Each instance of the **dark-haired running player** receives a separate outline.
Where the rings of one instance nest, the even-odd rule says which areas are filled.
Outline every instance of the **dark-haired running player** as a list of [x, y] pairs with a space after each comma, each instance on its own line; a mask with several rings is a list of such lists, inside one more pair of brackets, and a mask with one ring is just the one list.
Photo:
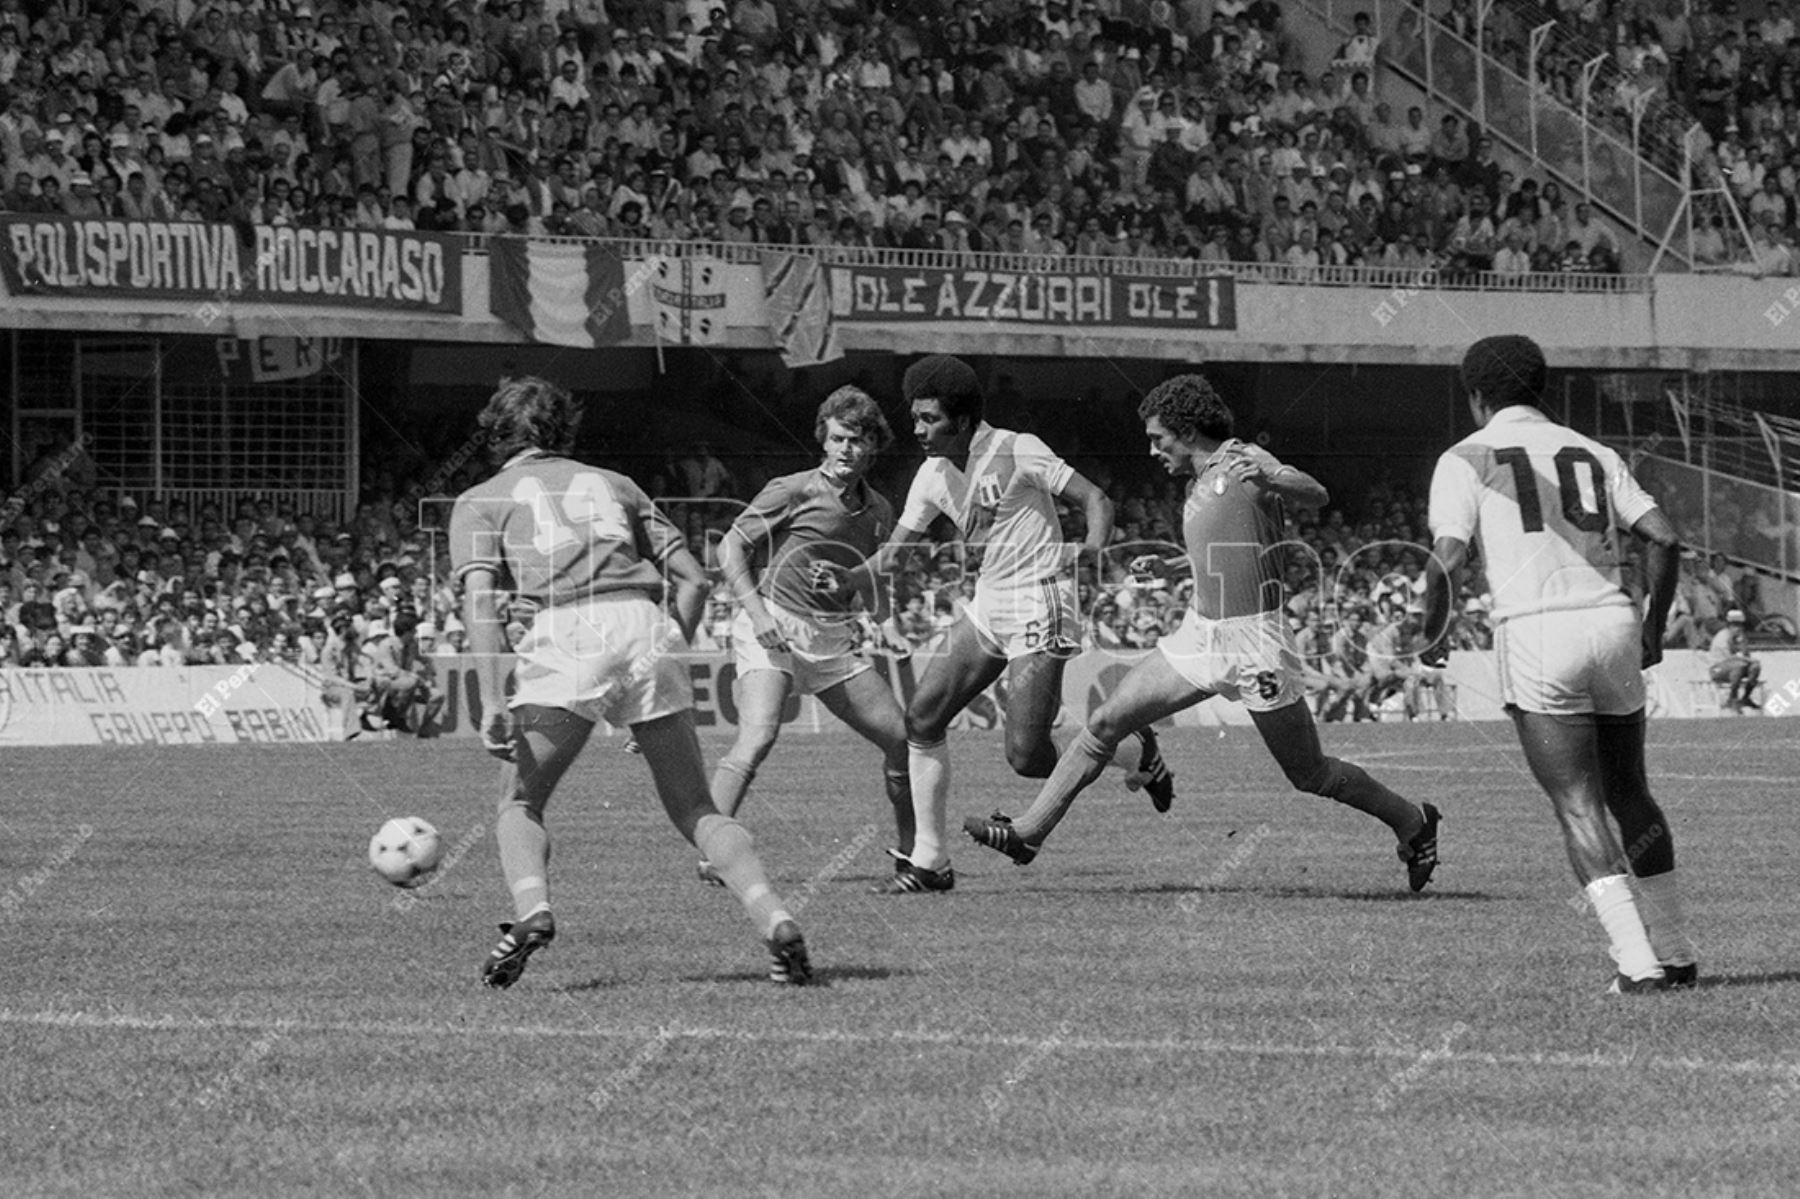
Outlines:
[[[951, 769], [945, 739], [951, 720], [1005, 672], [1008, 683], [1005, 729], [1007, 760], [1016, 774], [1036, 778], [1048, 776], [1058, 757], [1051, 731], [1060, 706], [1064, 665], [1081, 648], [1072, 555], [1065, 546], [1054, 500], [1061, 495], [1084, 509], [1086, 535], [1082, 549], [1097, 555], [1108, 544], [1113, 526], [1113, 504], [1035, 435], [996, 428], [983, 421], [983, 393], [973, 369], [954, 357], [933, 354], [911, 365], [903, 377], [903, 392], [926, 459], [913, 480], [898, 525], [876, 571], [921, 539], [938, 515], [950, 518], [968, 548], [982, 553], [973, 602], [950, 629], [944, 647], [928, 662], [906, 713], [916, 830], [911, 855], [897, 855], [897, 870], [885, 889], [895, 894], [950, 890], [955, 884], [945, 843]], [[1146, 788], [1158, 810], [1167, 810], [1173, 795], [1172, 781], [1148, 726], [1136, 731], [1142, 746], [1134, 779]]]
[[[1233, 414], [1202, 376], [1182, 374], [1157, 385], [1139, 405], [1152, 453], [1172, 475], [1191, 477], [1181, 516], [1186, 556], [1172, 560], [1193, 574], [1192, 605], [1179, 629], [1134, 666], [1066, 749], [1029, 810], [1015, 823], [1001, 815], [964, 822], [969, 837], [1026, 865], [1081, 791], [1098, 778], [1124, 734], [1218, 695], [1245, 705], [1265, 744], [1294, 788], [1335, 800], [1376, 817], [1393, 829], [1412, 890], [1423, 889], [1436, 867], [1439, 814], [1432, 805], [1415, 806], [1370, 777], [1359, 765], [1324, 755], [1305, 695], [1303, 666], [1283, 610], [1283, 504], [1320, 508], [1329, 498], [1319, 482], [1260, 448], [1233, 438]], [[1161, 573], [1172, 563], [1148, 555], [1133, 562], [1133, 570]]]

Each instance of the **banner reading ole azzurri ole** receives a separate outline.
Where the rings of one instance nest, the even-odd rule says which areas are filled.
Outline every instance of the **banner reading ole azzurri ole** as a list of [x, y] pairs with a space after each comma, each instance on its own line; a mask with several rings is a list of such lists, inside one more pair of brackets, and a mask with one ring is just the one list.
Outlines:
[[0, 216], [0, 271], [11, 295], [240, 301], [338, 306], [421, 312], [460, 312], [462, 291], [460, 246], [446, 235], [395, 230], [327, 229], [306, 227], [96, 219], [12, 214]]
[[1130, 326], [1196, 330], [1231, 330], [1237, 328], [1234, 279], [1223, 275], [1198, 275], [1182, 278], [1143, 275], [832, 265], [828, 272], [832, 319], [865, 322], [1004, 322], [1056, 326]]

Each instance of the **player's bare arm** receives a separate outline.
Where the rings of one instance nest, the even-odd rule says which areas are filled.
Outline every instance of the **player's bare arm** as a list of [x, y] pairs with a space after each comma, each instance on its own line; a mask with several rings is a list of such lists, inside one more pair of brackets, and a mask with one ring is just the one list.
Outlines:
[[497, 571], [478, 566], [468, 570], [464, 577], [463, 621], [465, 626], [467, 651], [475, 658], [475, 670], [483, 714], [481, 733], [484, 749], [495, 757], [510, 761], [514, 755], [506, 693], [506, 681], [511, 669], [510, 650], [500, 613], [501, 601]]
[[1084, 514], [1085, 532], [1082, 549], [1096, 557], [1110, 543], [1114, 526], [1115, 508], [1111, 500], [1090, 480], [1078, 472], [1072, 472], [1059, 495], [1081, 506]]
[[1646, 669], [1661, 662], [1667, 621], [1677, 588], [1681, 545], [1678, 534], [1661, 509], [1652, 509], [1634, 522], [1631, 532], [1643, 542], [1645, 579], [1649, 595], [1648, 605], [1642, 620], [1642, 666]]
[[673, 613], [683, 639], [691, 644], [703, 618], [710, 589], [704, 570], [690, 551], [684, 547], [678, 546], [671, 549], [662, 561], [665, 577], [673, 590]]
[[1438, 537], [1434, 543], [1433, 552], [1426, 565], [1425, 621], [1421, 635], [1424, 645], [1419, 655], [1420, 661], [1429, 666], [1442, 665], [1447, 657], [1447, 633], [1452, 612], [1455, 574], [1467, 561], [1468, 547], [1466, 542], [1454, 537]]
[[759, 548], [738, 524], [734, 524], [725, 534], [719, 546], [719, 556], [722, 578], [729, 592], [750, 618], [759, 644], [768, 650], [782, 651], [788, 649], [787, 639], [769, 611], [757, 589], [757, 578], [752, 564], [755, 550]]

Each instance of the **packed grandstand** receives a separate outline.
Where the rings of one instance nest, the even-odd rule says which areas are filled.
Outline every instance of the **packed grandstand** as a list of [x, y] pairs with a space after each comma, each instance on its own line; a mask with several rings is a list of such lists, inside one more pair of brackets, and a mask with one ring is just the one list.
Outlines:
[[[1286, 263], [1304, 269], [1360, 265], [1506, 274], [1616, 272], [1620, 247], [1588, 203], [1550, 178], [1514, 177], [1482, 131], [1435, 104], [1390, 103], [1367, 19], [1322, 72], [1306, 72], [1277, 2], [1041, 4], [704, 3], [399, 4], [157, 3], [96, 7], [86, 16], [11, 0], [0, 10], [1, 210], [75, 215], [582, 236]], [[1662, 11], [1595, 3], [1557, 14], [1568, 36], [1548, 39], [1537, 63], [1546, 93], [1567, 100], [1584, 37], [1599, 38], [1616, 53], [1618, 79], [1594, 119], [1616, 121], [1646, 89], [1689, 105], [1717, 149], [1708, 159], [1785, 245], [1795, 220], [1794, 29], [1775, 3], [1766, 19], [1729, 20], [1696, 5]], [[1532, 6], [1496, 4], [1480, 36], [1499, 60], [1522, 66]], [[1474, 37], [1471, 4], [1431, 5], [1438, 26]], [[1726, 236], [1702, 220], [1694, 258], [1722, 261]]]

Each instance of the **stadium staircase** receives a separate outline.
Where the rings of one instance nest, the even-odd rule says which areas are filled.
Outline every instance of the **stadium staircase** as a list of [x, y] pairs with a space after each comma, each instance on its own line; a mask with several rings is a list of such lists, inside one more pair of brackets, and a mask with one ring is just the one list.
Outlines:
[[[1329, 65], [1337, 47], [1350, 37], [1352, 16], [1359, 11], [1371, 12], [1381, 39], [1378, 88], [1399, 118], [1408, 104], [1425, 100], [1428, 112], [1454, 112], [1491, 133], [1501, 165], [1522, 179], [1527, 175], [1556, 180], [1567, 196], [1587, 198], [1619, 235], [1622, 271], [1643, 272], [1667, 239], [1661, 263], [1679, 270], [1692, 266], [1686, 236], [1671, 236], [1688, 190], [1682, 181], [1686, 132], [1695, 123], [1676, 104], [1653, 99], [1645, 108], [1637, 136], [1644, 153], [1634, 152], [1632, 139], [1611, 124], [1612, 97], [1622, 76], [1609, 58], [1598, 64], [1591, 90], [1593, 114], [1609, 114], [1584, 123], [1577, 111], [1433, 20], [1422, 32], [1420, 8], [1394, 0], [1304, 0], [1288, 10], [1288, 32], [1321, 66]], [[1528, 31], [1552, 19], [1531, 0], [1495, 0], [1514, 10], [1518, 23]], [[1588, 47], [1572, 34], [1556, 42], [1558, 50], [1580, 57]], [[1602, 52], [1594, 47], [1584, 61], [1599, 59]]]
[[1755, 631], [1766, 644], [1793, 644], [1800, 625], [1800, 421], [1771, 413], [1779, 403], [1782, 378], [1745, 372], [1677, 375], [1631, 374], [1604, 376], [1600, 381], [1595, 428], [1588, 431], [1624, 454], [1636, 475], [1657, 498], [1691, 549], [1703, 555], [1717, 553], [1757, 577], [1762, 618]]

